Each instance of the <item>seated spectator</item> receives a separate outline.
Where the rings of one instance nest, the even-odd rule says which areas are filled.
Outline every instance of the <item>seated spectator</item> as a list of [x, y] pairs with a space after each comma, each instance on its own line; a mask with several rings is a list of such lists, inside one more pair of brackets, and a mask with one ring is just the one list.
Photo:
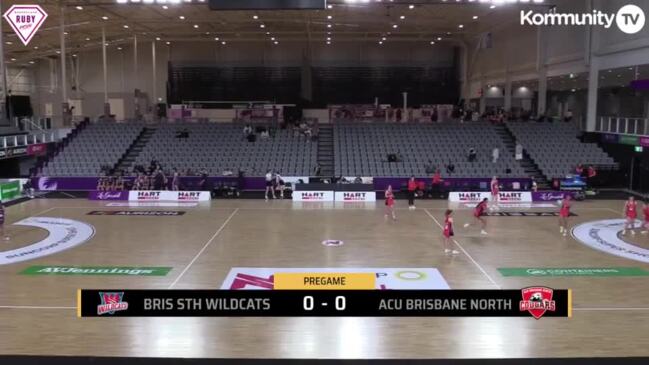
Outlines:
[[473, 147], [469, 149], [468, 154], [468, 161], [470, 162], [474, 162], [476, 160], [477, 156], [477, 154], [474, 148]]
[[431, 160], [428, 160], [427, 164], [425, 166], [425, 172], [428, 174], [434, 173], [436, 170], [435, 166], [433, 166], [433, 164]]
[[573, 118], [573, 114], [571, 109], [569, 109], [565, 112], [564, 117], [564, 122], [571, 122]]
[[222, 173], [223, 176], [233, 176], [233, 171], [230, 169], [226, 168]]
[[453, 163], [451, 162], [449, 162], [446, 166], [446, 171], [449, 175], [455, 172], [455, 167]]
[[360, 177], [362, 176], [358, 176], [354, 179], [354, 183], [358, 184], [362, 184], [363, 182], [362, 178]]
[[260, 137], [263, 139], [268, 139], [270, 136], [268, 131], [267, 129], [262, 131]]
[[492, 152], [492, 163], [497, 163], [499, 158], [499, 151], [498, 147], [495, 147]]

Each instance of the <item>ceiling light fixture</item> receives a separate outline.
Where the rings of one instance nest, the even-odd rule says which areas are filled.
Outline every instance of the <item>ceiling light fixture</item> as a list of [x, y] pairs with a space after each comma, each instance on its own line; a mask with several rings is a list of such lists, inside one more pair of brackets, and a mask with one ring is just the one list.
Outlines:
[[81, 6], [76, 6], [76, 9], [79, 10], [83, 10], [83, 7]]

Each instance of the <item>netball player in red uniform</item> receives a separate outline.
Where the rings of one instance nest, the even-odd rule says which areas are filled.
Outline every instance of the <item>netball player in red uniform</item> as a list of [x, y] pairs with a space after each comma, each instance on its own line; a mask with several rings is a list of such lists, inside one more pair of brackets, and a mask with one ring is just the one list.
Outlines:
[[649, 233], [649, 201], [645, 201], [644, 204], [643, 208], [644, 220], [644, 226], [643, 224], [644, 230], [640, 233], [645, 235]]
[[499, 182], [497, 176], [494, 176], [491, 181], [490, 183], [490, 187], [491, 191], [493, 204], [490, 210], [497, 210], [499, 209], [498, 205], [499, 197]]
[[563, 236], [567, 236], [568, 228], [568, 218], [570, 214], [570, 209], [571, 205], [570, 200], [571, 199], [570, 195], [565, 195], [564, 199], [562, 200], [559, 214], [559, 218], [560, 232]]
[[630, 196], [625, 204], [624, 211], [626, 220], [625, 227], [621, 235], [625, 235], [628, 228], [633, 236], [635, 235], [634, 226], [635, 221], [637, 217], [637, 203], [632, 195]]
[[[486, 228], [486, 222], [483, 217], [485, 213], [486, 209], [487, 211], [488, 198], [484, 198], [474, 209], [474, 219], [477, 223], [479, 222], [481, 226], [481, 234], [486, 235], [487, 235]], [[470, 223], [466, 223], [463, 228], [468, 228], [470, 225]]]
[[390, 215], [394, 221], [395, 219], [396, 221], [396, 215], [394, 209], [394, 195], [391, 184], [390, 186], [389, 184], [385, 192], [385, 219], [387, 220]]
[[444, 252], [447, 254], [451, 254], [455, 255], [460, 253], [456, 250], [451, 248], [451, 237], [454, 236], [453, 227], [453, 220], [452, 215], [453, 211], [449, 209], [445, 213], [445, 219], [443, 228], [444, 244]]

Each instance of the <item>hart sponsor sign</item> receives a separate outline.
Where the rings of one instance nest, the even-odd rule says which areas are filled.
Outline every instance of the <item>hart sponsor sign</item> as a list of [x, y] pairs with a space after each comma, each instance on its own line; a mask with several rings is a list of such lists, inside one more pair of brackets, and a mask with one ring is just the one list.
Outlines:
[[292, 194], [293, 201], [313, 202], [334, 201], [334, 191], [294, 191]]
[[12, 5], [4, 15], [4, 17], [13, 29], [25, 46], [29, 43], [38, 30], [45, 21], [48, 15], [39, 5]]
[[[489, 192], [451, 192], [449, 195], [449, 202], [472, 203], [470, 202], [476, 203], [481, 201], [486, 198], [492, 201], [492, 194]], [[529, 192], [499, 192], [498, 196], [500, 202], [506, 203], [517, 202], [532, 202], [532, 194]]]
[[209, 201], [211, 198], [209, 191], [130, 191], [128, 195], [128, 201], [151, 202], [161, 201], [184, 202], [196, 202]]
[[532, 202], [532, 194], [529, 192], [499, 192], [499, 201], [502, 202]]
[[349, 192], [335, 191], [335, 202], [376, 202], [376, 192]]
[[375, 288], [384, 290], [391, 289], [416, 290], [438, 290], [451, 289], [439, 271], [433, 268], [259, 268], [233, 267], [221, 285], [222, 290], [236, 290], [240, 289], [253, 290], [270, 290], [275, 289], [275, 275], [279, 273], [343, 273], [347, 274], [366, 273], [372, 273], [375, 277]]
[[469, 202], [479, 202], [486, 198], [490, 198], [492, 193], [484, 192], [449, 192], [449, 202], [460, 202], [464, 203]]

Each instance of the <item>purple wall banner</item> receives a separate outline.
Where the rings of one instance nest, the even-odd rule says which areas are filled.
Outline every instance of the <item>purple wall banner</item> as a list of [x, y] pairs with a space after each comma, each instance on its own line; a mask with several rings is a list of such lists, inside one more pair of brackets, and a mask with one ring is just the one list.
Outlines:
[[129, 196], [128, 191], [90, 191], [89, 193], [88, 200], [128, 200]]
[[564, 199], [565, 196], [569, 196], [574, 199], [574, 192], [566, 191], [540, 191], [536, 192], [532, 192], [532, 200], [536, 202], [537, 201], [555, 201]]
[[641, 137], [640, 136], [639, 141], [640, 146], [647, 147], [649, 147], [649, 137]]
[[618, 135], [614, 134], [606, 133], [602, 133], [601, 138], [602, 138], [602, 142], [609, 143], [618, 143], [619, 139]]
[[[93, 191], [97, 189], [99, 177], [37, 177], [32, 179], [32, 185], [37, 189], [43, 191]], [[208, 181], [212, 186], [216, 187], [221, 184], [229, 185], [236, 184], [243, 190], [265, 190], [265, 181], [264, 177], [246, 177], [242, 178], [234, 177], [220, 177], [209, 177]], [[182, 190], [202, 190], [200, 187], [201, 177], [192, 176], [190, 177], [181, 177], [181, 186]], [[125, 180], [128, 185], [132, 184], [134, 177], [126, 177]], [[168, 187], [170, 189], [170, 182]]]

